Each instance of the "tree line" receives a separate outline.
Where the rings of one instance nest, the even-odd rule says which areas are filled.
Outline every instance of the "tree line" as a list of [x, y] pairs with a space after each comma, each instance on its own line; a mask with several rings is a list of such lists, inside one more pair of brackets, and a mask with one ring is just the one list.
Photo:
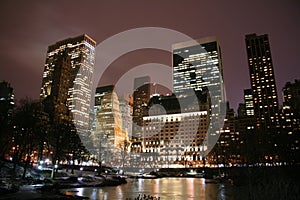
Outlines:
[[52, 165], [57, 164], [62, 161], [75, 165], [75, 159], [79, 163], [88, 160], [90, 155], [88, 151], [83, 145], [78, 134], [77, 133], [74, 124], [67, 121], [63, 121], [54, 124], [50, 122], [48, 114], [43, 111], [41, 103], [38, 101], [34, 101], [27, 98], [20, 100], [18, 105], [14, 109], [11, 119], [1, 118], [0, 133], [0, 139], [1, 143], [0, 148], [0, 154], [1, 160], [10, 160], [13, 162], [15, 171], [17, 165], [22, 165], [24, 168], [23, 178], [25, 178], [27, 168], [35, 163], [32, 161], [40, 161], [47, 158], [52, 161]]

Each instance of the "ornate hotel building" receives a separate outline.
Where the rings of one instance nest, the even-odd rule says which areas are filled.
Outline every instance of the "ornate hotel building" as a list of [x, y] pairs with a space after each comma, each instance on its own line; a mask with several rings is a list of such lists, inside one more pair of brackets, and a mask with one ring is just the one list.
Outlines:
[[204, 153], [207, 149], [206, 145], [204, 143], [210, 120], [210, 114], [209, 101], [205, 93], [202, 97], [195, 101], [192, 97], [185, 97], [185, 100], [189, 102], [186, 112], [182, 112], [180, 106], [180, 101], [175, 95], [169, 96], [154, 95], [151, 99], [149, 103], [150, 112], [148, 116], [143, 117], [143, 133], [144, 131], [143, 144], [142, 163], [146, 167], [154, 168], [159, 167], [163, 168], [197, 166], [203, 165]]

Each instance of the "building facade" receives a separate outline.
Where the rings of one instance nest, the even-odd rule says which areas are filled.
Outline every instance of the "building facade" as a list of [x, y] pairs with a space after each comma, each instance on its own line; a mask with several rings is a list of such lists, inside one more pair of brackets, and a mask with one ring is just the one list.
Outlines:
[[204, 97], [198, 101], [190, 101], [189, 108], [184, 113], [180, 107], [180, 100], [174, 95], [170, 96], [156, 95], [151, 98], [148, 106], [151, 107], [150, 112], [150, 116], [143, 117], [143, 138], [141, 160], [145, 167], [155, 168], [159, 167], [163, 168], [176, 167], [199, 167], [204, 165], [203, 161], [207, 147], [204, 142], [206, 137], [210, 120], [210, 114], [209, 103], [207, 99], [207, 94], [203, 94]]

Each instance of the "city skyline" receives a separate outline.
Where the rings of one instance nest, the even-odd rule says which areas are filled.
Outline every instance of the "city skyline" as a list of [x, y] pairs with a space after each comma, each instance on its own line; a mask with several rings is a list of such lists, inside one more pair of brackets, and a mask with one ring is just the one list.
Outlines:
[[[119, 93], [123, 88], [118, 85], [120, 80], [116, 80], [110, 81], [104, 80], [103, 82], [103, 77], [101, 77], [97, 87], [101, 87], [109, 85], [113, 85], [117, 84], [120, 88], [117, 89], [118, 95], [122, 96], [127, 95], [133, 96], [134, 94], [134, 86], [128, 90], [133, 92], [129, 94], [127, 90], [125, 93]], [[295, 79], [283, 81], [283, 86], [279, 90], [278, 86], [276, 92], [279, 93], [278, 98], [279, 103], [280, 101], [279, 108], [283, 106], [284, 98], [282, 94], [282, 90], [283, 90], [285, 85], [289, 82], [297, 81], [300, 77], [295, 77]], [[225, 88], [225, 100], [230, 103], [230, 104], [234, 109], [237, 114], [239, 104], [243, 103], [244, 101], [244, 95], [240, 101], [236, 101], [237, 105], [232, 105], [230, 100], [228, 100], [232, 98], [229, 98], [226, 92], [226, 84], [224, 84]], [[171, 95], [170, 90], [170, 88], [166, 87], [163, 85], [157, 85], [160, 86], [157, 92], [163, 95]], [[30, 96], [23, 96], [25, 97], [15, 98], [17, 101], [25, 98], [29, 97], [37, 100], [40, 97]], [[136, 77], [132, 77], [132, 82], [133, 86], [135, 83], [135, 79], [139, 76], [138, 74], [142, 72], [139, 70]], [[216, 38], [216, 36], [207, 36], [209, 37], [199, 38], [194, 41], [196, 41], [208, 38]], [[246, 38], [250, 35], [256, 35], [256, 33], [252, 33], [250, 34], [245, 34], [244, 37]], [[64, 40], [67, 40], [75, 38], [76, 38], [76, 36], [72, 37], [67, 37], [69, 38]], [[242, 91], [247, 90], [249, 89], [243, 87]], [[189, 41], [183, 41], [182, 44], [184, 44], [188, 42]], [[10, 85], [12, 83], [4, 79], [3, 81], [7, 81]], [[152, 84], [158, 84], [155, 82], [148, 82]], [[152, 90], [151, 95], [156, 93], [156, 89], [154, 93]], [[81, 33], [81, 35], [88, 35], [85, 33]], [[250, 83], [248, 88], [251, 88], [251, 81]], [[172, 74], [169, 75], [171, 76], [166, 78], [172, 78]], [[145, 66], [149, 66], [148, 62]], [[264, 35], [269, 35], [267, 34], [261, 33]], [[118, 79], [119, 77], [123, 75], [118, 75]], [[158, 65], [154, 67], [159, 67], [159, 65]], [[149, 76], [146, 73], [145, 76]], [[275, 80], [275, 83], [277, 83], [277, 80]], [[48, 47], [53, 46], [52, 44]], [[223, 75], [222, 76], [224, 80], [224, 75]], [[123, 79], [121, 82], [122, 85], [122, 81], [125, 81]], [[15, 96], [19, 96], [17, 95], [14, 93]], [[222, 69], [222, 75], [223, 74], [223, 70]], [[128, 78], [128, 76], [126, 73], [127, 77], [125, 78]], [[14, 89], [15, 92], [15, 88], [12, 86]], [[111, 70], [110, 68], [108, 71]], [[223, 82], [226, 82], [226, 78], [225, 81]], [[41, 96], [41, 94], [38, 95]], [[247, 55], [246, 58], [247, 60]], [[173, 58], [168, 58], [171, 59]], [[246, 75], [245, 78], [247, 77]], [[170, 83], [173, 84], [175, 83]]]
[[[223, 95], [223, 72], [221, 47], [216, 37], [202, 38], [196, 41], [192, 40], [172, 44], [172, 50], [173, 58], [172, 62], [173, 68], [173, 94], [164, 96], [156, 93], [150, 94], [152, 84], [149, 76], [138, 77], [134, 79], [135, 94], [132, 99], [134, 103], [124, 102], [121, 109], [119, 98], [114, 85], [97, 87], [95, 97], [94, 113], [87, 113], [79, 112], [87, 116], [87, 125], [86, 134], [82, 135], [84, 131], [77, 123], [75, 101], [87, 101], [91, 98], [92, 79], [94, 68], [95, 41], [85, 34], [79, 36], [59, 41], [48, 47], [43, 77], [43, 83], [40, 94], [42, 106], [41, 113], [47, 113], [50, 124], [54, 125], [74, 123], [80, 136], [84, 136], [83, 140], [92, 137], [94, 145], [101, 144], [101, 138], [105, 138], [114, 153], [122, 153], [122, 145], [127, 148], [128, 132], [127, 127], [131, 128], [130, 124], [123, 126], [123, 114], [142, 127], [138, 133], [133, 127], [132, 142], [140, 142], [150, 149], [142, 149], [141, 153], [158, 152], [152, 148], [157, 147], [157, 140], [161, 140], [160, 147], [164, 149], [181, 145], [185, 152], [177, 151], [185, 156], [194, 155], [186, 158], [193, 163], [188, 164], [199, 166], [200, 162], [205, 166], [205, 161], [201, 161], [212, 151], [208, 158], [211, 162], [218, 162], [220, 148], [225, 144], [233, 148], [232, 141], [245, 140], [245, 134], [250, 131], [256, 134], [266, 131], [266, 133], [253, 136], [258, 138], [258, 146], [261, 151], [258, 158], [260, 162], [283, 159], [285, 155], [277, 153], [277, 146], [276, 137], [288, 138], [288, 135], [296, 135], [299, 128], [297, 124], [299, 120], [297, 111], [299, 94], [295, 81], [294, 90], [287, 82], [285, 90], [285, 98], [291, 98], [279, 114], [272, 58], [267, 34], [259, 35], [253, 34], [245, 36], [248, 62], [251, 81], [251, 89], [244, 89], [244, 108], [240, 103], [238, 112], [243, 114], [235, 117], [235, 113], [227, 101], [227, 109], [223, 109], [225, 102]], [[294, 140], [296, 145], [283, 143], [281, 149], [285, 144], [292, 151], [298, 152], [298, 140]], [[193, 137], [196, 142], [192, 143], [193, 152], [186, 144], [182, 138], [187, 138], [192, 141]], [[244, 141], [234, 144], [245, 149]], [[152, 141], [149, 140], [156, 132], [159, 136]], [[10, 83], [4, 82], [4, 94]], [[84, 103], [85, 109], [89, 111], [90, 103]], [[179, 161], [177, 153], [172, 159]], [[160, 129], [157, 124], [163, 125], [165, 129]], [[0, 100], [9, 102], [5, 96]], [[236, 136], [232, 137], [225, 136], [229, 133]], [[100, 155], [100, 148], [94, 156]], [[73, 113], [73, 117], [69, 118], [68, 113]], [[84, 94], [84, 98], [82, 98], [76, 94]], [[233, 156], [239, 158], [240, 153]], [[186, 127], [183, 132], [180, 127]], [[197, 132], [197, 138], [192, 134]], [[195, 156], [201, 151], [202, 155]], [[119, 159], [111, 162], [120, 162]], [[80, 122], [85, 122], [83, 117]], [[188, 161], [182, 157], [182, 161]], [[256, 122], [252, 120], [256, 117]], [[230, 148], [226, 151], [231, 152]], [[221, 141], [218, 140], [221, 135]]]
[[[299, 3], [290, 1], [290, 3], [273, 2], [271, 8], [267, 2], [252, 2], [253, 7], [249, 8], [241, 3], [233, 4], [236, 14], [231, 14], [229, 5], [220, 2], [216, 3], [202, 4], [196, 1], [192, 6], [176, 2], [172, 4], [165, 2], [161, 3], [156, 7], [150, 3], [136, 3], [132, 14], [122, 12], [119, 8], [114, 7], [116, 15], [107, 21], [98, 16], [109, 16], [107, 12], [103, 7], [112, 8], [115, 3], [106, 3], [100, 8], [96, 3], [92, 11], [94, 20], [87, 22], [85, 17], [78, 16], [71, 12], [62, 15], [66, 4], [62, 3], [55, 13], [58, 15], [50, 15], [50, 10], [54, 10], [56, 5], [49, 3], [47, 8], [40, 4], [32, 6], [30, 2], [17, 7], [10, 3], [4, 3], [1, 14], [1, 18], [4, 30], [0, 42], [4, 48], [0, 51], [0, 56], [2, 60], [0, 80], [8, 81], [14, 89], [17, 100], [28, 96], [34, 99], [38, 98], [41, 83], [40, 76], [43, 70], [43, 65], [46, 49], [48, 45], [65, 38], [72, 37], [84, 33], [91, 35], [98, 43], [117, 33], [128, 29], [149, 26], [165, 27], [180, 31], [196, 39], [212, 35], [216, 35], [220, 40], [222, 48], [225, 86], [227, 98], [232, 106], [236, 109], [239, 103], [243, 102], [243, 90], [250, 87], [244, 38], [246, 34], [254, 33], [261, 34], [265, 33], [269, 34], [278, 94], [280, 105], [282, 100], [281, 91], [286, 82], [298, 79], [297, 56], [299, 52], [298, 46], [299, 42], [299, 30], [297, 22]], [[122, 68], [127, 69], [142, 63], [143, 59], [147, 61], [153, 59], [171, 66], [170, 57], [166, 54], [162, 54], [155, 52], [132, 52], [117, 59], [112, 65], [112, 69]], [[174, 20], [170, 8], [175, 12], [180, 10], [183, 5], [192, 12], [187, 13], [178, 20]], [[200, 4], [203, 8], [213, 6], [217, 9], [214, 17], [209, 18], [211, 11], [203, 9], [199, 12]], [[132, 57], [136, 57], [137, 53], [142, 54], [141, 59], [130, 61]], [[103, 85], [112, 84], [107, 80], [102, 80]], [[151, 9], [156, 9], [157, 16], [152, 15]], [[136, 19], [135, 15], [144, 15], [143, 19]], [[100, 15], [96, 13], [97, 8], [103, 11]], [[74, 10], [78, 9], [77, 5], [71, 5]], [[29, 80], [28, 76], [22, 76], [26, 73], [31, 74]], [[219, 23], [220, 19], [224, 19], [224, 23]], [[243, 78], [238, 78], [240, 74], [244, 74]], [[88, 8], [84, 4], [82, 9]], [[161, 17], [165, 20], [156, 20]], [[119, 70], [113, 70], [116, 74]], [[241, 17], [236, 19], [237, 14]], [[10, 16], [16, 14], [15, 18]], [[276, 24], [271, 23], [276, 20]], [[195, 27], [195, 23], [200, 25]], [[101, 25], [106, 29], [100, 28]], [[190, 21], [192, 23], [184, 23]]]
[[239, 199], [297, 199], [300, 195], [300, 136], [300, 70], [299, 65], [300, 45], [300, 1], [292, 0], [284, 1], [274, 0], [222, 1], [212, 0], [208, 2], [196, 0], [132, 1], [42, 1], [27, 0], [18, 2], [4, 1], [0, 9], [1, 30], [0, 36], [0, 199], [64, 199], [68, 198], [101, 199], [216, 199], [220, 198]]

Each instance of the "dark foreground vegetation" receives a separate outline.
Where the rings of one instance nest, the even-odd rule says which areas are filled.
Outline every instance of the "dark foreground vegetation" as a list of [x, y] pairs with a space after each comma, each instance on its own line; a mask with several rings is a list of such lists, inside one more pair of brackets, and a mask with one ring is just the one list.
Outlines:
[[85, 198], [74, 195], [67, 196], [60, 193], [60, 189], [67, 188], [92, 187], [96, 187], [115, 186], [126, 183], [125, 178], [116, 175], [108, 174], [103, 175], [101, 174], [82, 174], [82, 172], [76, 170], [74, 174], [71, 174], [64, 172], [66, 170], [60, 170], [55, 173], [55, 178], [51, 178], [52, 170], [49, 169], [41, 170], [33, 167], [29, 167], [26, 171], [25, 179], [23, 177], [24, 171], [24, 167], [17, 165], [15, 168], [13, 162], [4, 161], [0, 161], [0, 199], [81, 199]]

